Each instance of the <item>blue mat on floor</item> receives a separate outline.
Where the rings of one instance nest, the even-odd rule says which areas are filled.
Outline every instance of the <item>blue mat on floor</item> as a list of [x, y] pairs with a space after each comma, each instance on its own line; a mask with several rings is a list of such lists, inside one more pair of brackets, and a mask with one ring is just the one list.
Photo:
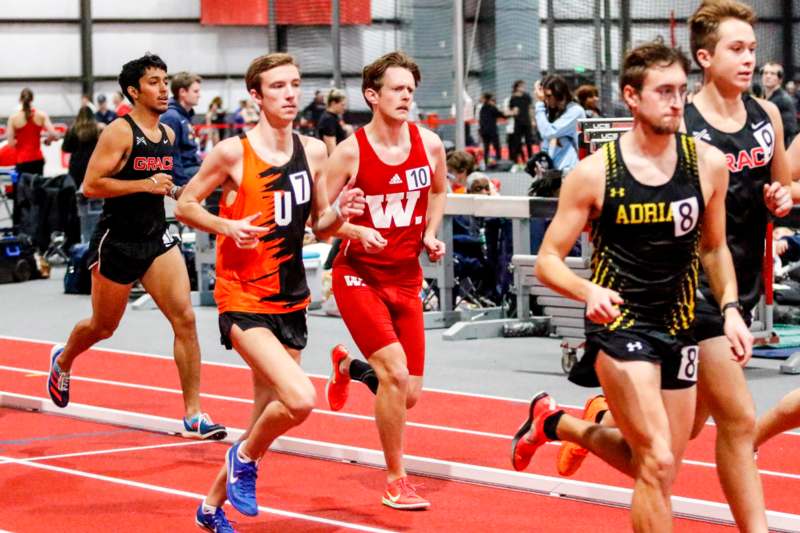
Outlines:
[[785, 360], [789, 358], [794, 352], [800, 351], [800, 347], [790, 347], [788, 348], [754, 348], [753, 353], [754, 357]]

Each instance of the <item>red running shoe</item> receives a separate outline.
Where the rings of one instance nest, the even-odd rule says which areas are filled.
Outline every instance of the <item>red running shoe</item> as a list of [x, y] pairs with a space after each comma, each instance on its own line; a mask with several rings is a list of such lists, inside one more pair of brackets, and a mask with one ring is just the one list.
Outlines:
[[332, 411], [338, 411], [342, 409], [348, 397], [348, 387], [351, 380], [349, 376], [344, 374], [340, 371], [340, 363], [349, 356], [349, 352], [345, 346], [338, 344], [332, 349], [331, 353], [332, 369], [330, 377], [326, 385], [326, 396], [329, 406]]
[[417, 494], [413, 485], [409, 482], [407, 477], [402, 477], [388, 484], [382, 499], [383, 504], [395, 509], [404, 510], [416, 510], [425, 509], [430, 506], [430, 502], [421, 497]]
[[512, 465], [515, 470], [522, 471], [527, 467], [538, 448], [550, 440], [544, 433], [544, 422], [549, 416], [558, 412], [557, 404], [551, 396], [545, 392], [540, 392], [531, 400], [529, 411], [529, 417], [519, 428], [512, 441]]
[[[588, 450], [581, 445], [564, 441], [561, 445], [557, 458], [557, 469], [560, 475], [565, 476], [571, 476], [579, 469], [583, 461], [588, 454]], [[600, 411], [608, 410], [608, 405], [603, 395], [598, 395], [587, 399], [582, 417], [584, 420], [594, 423]]]

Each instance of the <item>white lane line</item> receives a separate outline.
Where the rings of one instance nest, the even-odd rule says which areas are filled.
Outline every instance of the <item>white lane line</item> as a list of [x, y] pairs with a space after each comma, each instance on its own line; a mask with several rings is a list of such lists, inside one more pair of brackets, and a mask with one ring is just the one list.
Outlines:
[[[87, 472], [23, 460], [0, 456], [0, 460], [11, 462], [19, 465], [102, 481], [115, 484], [176, 496], [190, 498], [201, 502], [206, 495], [161, 486]], [[330, 519], [263, 506], [258, 506], [260, 511], [270, 514], [312, 522], [355, 530], [373, 533], [391, 533], [391, 530], [380, 529], [353, 523]]]
[[[507, 441], [513, 439], [510, 435], [437, 425], [414, 422], [408, 421], [406, 426], [499, 439]], [[71, 381], [75, 382], [80, 381], [160, 392], [179, 395], [183, 393], [179, 390], [132, 383], [76, 376], [72, 376]], [[374, 422], [374, 417], [314, 408], [313, 412], [323, 415]], [[244, 398], [204, 393], [200, 393], [201, 398], [206, 398], [246, 404], [252, 404], [252, 400]], [[29, 373], [46, 376], [47, 372], [38, 371], [29, 369], [0, 365], [0, 370], [24, 373]], [[770, 476], [800, 479], [800, 475], [766, 470], [759, 470], [760, 474]], [[716, 468], [715, 463], [684, 459], [682, 463], [707, 468]], [[560, 446], [560, 442], [548, 442], [547, 445]]]
[[[179, 395], [183, 394], [181, 390], [134, 383], [77, 376], [71, 376], [71, 382], [85, 382], [151, 391]], [[512, 439], [512, 435], [507, 435], [453, 427], [413, 422], [406, 422], [407, 426], [479, 436], [508, 440]], [[322, 415], [333, 416], [350, 419], [363, 420], [374, 422], [374, 417], [343, 412], [337, 412], [314, 408], [314, 412]], [[253, 404], [252, 400], [244, 398], [205, 393], [200, 393], [201, 398], [213, 399], [238, 403]], [[47, 372], [4, 365], [0, 365], [0, 370], [47, 376]]]
[[[92, 451], [78, 452], [52, 455], [29, 457], [21, 459], [25, 461], [43, 461], [47, 460], [110, 454], [118, 453], [135, 452], [146, 450], [179, 447], [183, 447], [214, 443], [217, 441], [203, 440], [205, 441], [195, 441], [171, 443], [152, 445], [145, 445], [133, 447], [116, 448]], [[7, 461], [0, 459], [0, 465], [7, 463]]]
[[[523, 399], [466, 392], [454, 391], [444, 389], [432, 388], [423, 388], [423, 392], [432, 392], [442, 394], [510, 402], [515, 403], [528, 404], [531, 399]], [[92, 349], [125, 355], [131, 355], [164, 360], [173, 361], [173, 357], [157, 354], [116, 349], [103, 347], [99, 345], [95, 345]], [[19, 341], [50, 345], [59, 343], [64, 341], [52, 341], [4, 335], [0, 334], [0, 339]], [[225, 363], [213, 361], [203, 361], [202, 364], [206, 365], [245, 370], [249, 370], [245, 363], [239, 364]], [[583, 405], [574, 405], [559, 403], [560, 407], [569, 409], [582, 410]], [[309, 377], [327, 380], [329, 375], [320, 374], [306, 373]], [[786, 431], [782, 434], [792, 436], [800, 436], [800, 430]], [[710, 420], [705, 424], [708, 426], [715, 426], [714, 422]]]

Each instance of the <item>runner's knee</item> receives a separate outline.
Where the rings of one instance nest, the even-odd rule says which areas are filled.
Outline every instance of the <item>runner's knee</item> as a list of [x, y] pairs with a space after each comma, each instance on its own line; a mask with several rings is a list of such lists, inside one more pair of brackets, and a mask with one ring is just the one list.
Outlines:
[[316, 393], [314, 387], [310, 382], [294, 388], [283, 401], [284, 404], [292, 419], [298, 424], [305, 420], [314, 408], [316, 400]]
[[733, 435], [754, 435], [756, 426], [756, 414], [754, 405], [752, 401], [724, 401], [719, 404], [712, 414], [717, 427], [718, 433]]
[[662, 439], [656, 439], [648, 446], [639, 451], [639, 477], [646, 483], [653, 486], [658, 486], [662, 487], [670, 483], [674, 475], [675, 463], [673, 454], [668, 444]]
[[120, 321], [109, 322], [111, 321], [98, 321], [92, 320], [90, 323], [90, 327], [96, 338], [102, 340], [110, 338], [118, 327]]
[[196, 320], [194, 310], [189, 305], [186, 308], [179, 311], [172, 315], [170, 318], [173, 328], [176, 333], [187, 332], [192, 332], [196, 330]]

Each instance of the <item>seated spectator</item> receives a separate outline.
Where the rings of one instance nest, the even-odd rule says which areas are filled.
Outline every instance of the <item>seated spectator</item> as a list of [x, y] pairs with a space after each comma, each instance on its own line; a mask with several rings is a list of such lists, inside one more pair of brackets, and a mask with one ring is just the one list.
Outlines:
[[459, 150], [454, 150], [447, 158], [448, 178], [449, 182], [450, 192], [457, 193], [466, 193], [467, 176], [471, 174], [475, 167], [475, 160], [473, 156], [467, 152]]

